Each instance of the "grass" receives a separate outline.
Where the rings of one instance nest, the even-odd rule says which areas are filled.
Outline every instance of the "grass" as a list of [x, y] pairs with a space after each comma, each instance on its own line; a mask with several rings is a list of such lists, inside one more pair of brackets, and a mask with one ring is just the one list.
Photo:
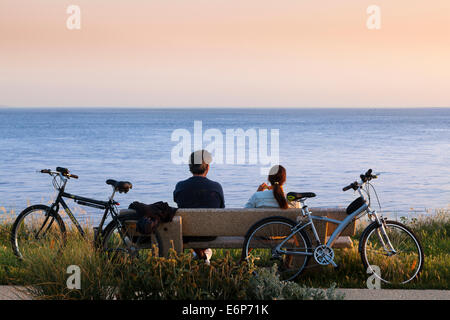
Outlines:
[[[0, 226], [0, 284], [26, 286], [29, 293], [40, 299], [86, 299], [90, 300], [101, 299], [149, 299], [158, 300], [179, 299], [186, 300], [261, 299], [261, 291], [266, 299], [337, 299], [342, 298], [331, 288], [327, 290], [306, 288], [294, 283], [286, 283], [280, 280], [275, 272], [263, 272], [257, 277], [253, 276], [255, 269], [252, 263], [237, 263], [229, 253], [214, 259], [210, 265], [194, 260], [190, 252], [178, 255], [173, 249], [168, 258], [157, 257], [157, 253], [132, 259], [126, 255], [115, 260], [93, 246], [93, 235], [90, 231], [84, 239], [76, 232], [69, 230], [67, 234], [67, 240], [63, 250], [58, 250], [59, 245], [32, 245], [22, 261], [13, 256], [9, 240], [12, 221], [6, 221]], [[69, 276], [67, 267], [77, 265], [81, 272], [81, 289], [69, 289], [66, 284]]]
[[[70, 231], [64, 251], [53, 250], [48, 247], [37, 248], [20, 262], [10, 255], [3, 262], [14, 262], [2, 276], [2, 280], [7, 284], [24, 285], [28, 287], [28, 292], [41, 299], [90, 300], [122, 299], [127, 300], [137, 299], [168, 300], [172, 299], [189, 300], [223, 300], [288, 299], [342, 299], [340, 295], [335, 293], [334, 287], [326, 290], [306, 288], [297, 284], [280, 281], [274, 270], [262, 272], [258, 277], [253, 276], [255, 269], [252, 263], [236, 263], [230, 254], [214, 259], [210, 265], [193, 259], [191, 253], [178, 255], [172, 250], [168, 258], [161, 258], [154, 255], [140, 258], [131, 258], [112, 259], [102, 252], [93, 247], [91, 243]], [[67, 267], [71, 265], [79, 266], [81, 273], [81, 289], [67, 289]]]
[[[255, 270], [254, 264], [239, 264], [240, 250], [215, 249], [211, 266], [192, 260], [192, 256], [189, 252], [178, 255], [173, 251], [170, 258], [161, 258], [149, 256], [138, 260], [124, 259], [113, 261], [94, 248], [91, 239], [93, 234], [88, 234], [88, 239], [82, 239], [75, 232], [69, 231], [67, 245], [62, 252], [46, 247], [37, 248], [21, 262], [12, 253], [9, 236], [12, 219], [3, 219], [0, 229], [0, 285], [31, 285], [32, 293], [42, 298], [63, 299], [254, 299], [340, 299], [333, 293], [333, 288], [366, 288], [366, 282], [369, 275], [364, 270], [357, 247], [361, 228], [353, 238], [354, 249], [336, 249], [336, 261], [340, 267], [337, 271], [330, 267], [315, 267], [308, 270], [293, 283], [281, 282], [273, 271], [259, 272], [259, 278], [252, 275]], [[419, 279], [398, 287], [406, 289], [450, 289], [450, 222], [448, 210], [441, 210], [427, 217], [405, 221], [420, 239], [425, 253], [425, 264]], [[82, 281], [82, 290], [67, 290], [67, 269], [68, 265], [77, 265], [81, 267]], [[382, 288], [392, 288], [392, 286], [382, 284]], [[324, 290], [315, 290], [307, 288], [324, 288]]]

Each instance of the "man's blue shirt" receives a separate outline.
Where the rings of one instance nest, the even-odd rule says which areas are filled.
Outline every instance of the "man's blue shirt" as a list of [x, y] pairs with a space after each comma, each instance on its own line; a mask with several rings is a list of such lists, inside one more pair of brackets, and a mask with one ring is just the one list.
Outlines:
[[201, 176], [193, 176], [185, 180], [178, 182], [173, 193], [175, 202], [176, 202], [179, 208], [225, 208], [223, 190], [220, 184], [205, 177]]

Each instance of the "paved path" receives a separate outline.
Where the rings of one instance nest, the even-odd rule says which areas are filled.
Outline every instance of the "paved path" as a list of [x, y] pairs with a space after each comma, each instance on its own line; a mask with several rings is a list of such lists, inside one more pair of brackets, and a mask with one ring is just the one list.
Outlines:
[[32, 300], [32, 297], [25, 292], [25, 288], [23, 287], [17, 286], [0, 285], [0, 300]]
[[[450, 290], [412, 290], [390, 289], [373, 290], [365, 289], [336, 289], [337, 292], [345, 294], [345, 300], [450, 300]], [[0, 285], [0, 300], [30, 300], [33, 298], [26, 293], [24, 287]]]
[[369, 290], [371, 289], [335, 289], [339, 293], [344, 293], [345, 295], [344, 300], [450, 300], [450, 290], [413, 290], [391, 289]]

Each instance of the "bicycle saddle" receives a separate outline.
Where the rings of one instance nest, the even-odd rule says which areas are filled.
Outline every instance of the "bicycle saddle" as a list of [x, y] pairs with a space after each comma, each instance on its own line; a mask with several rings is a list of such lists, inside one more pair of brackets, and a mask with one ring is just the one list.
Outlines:
[[132, 190], [132, 185], [130, 182], [126, 181], [118, 181], [111, 179], [110, 179], [106, 181], [106, 184], [113, 186], [116, 191], [119, 191], [119, 193], [123, 193], [121, 192], [127, 193], [131, 188]]
[[316, 194], [311, 192], [305, 192], [301, 193], [295, 192], [290, 192], [287, 194], [287, 198], [289, 201], [293, 201], [305, 198], [311, 198], [316, 197]]

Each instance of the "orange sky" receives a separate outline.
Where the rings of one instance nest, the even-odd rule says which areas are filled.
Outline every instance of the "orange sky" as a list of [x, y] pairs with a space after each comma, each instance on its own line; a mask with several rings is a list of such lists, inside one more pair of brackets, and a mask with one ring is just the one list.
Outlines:
[[[0, 0], [0, 105], [17, 106], [110, 106], [133, 107], [407, 107], [450, 106], [450, 0], [374, 0], [329, 0], [313, 1], [291, 0], [141, 0], [26, 0]], [[81, 7], [81, 30], [66, 29], [67, 7], [73, 3]], [[366, 29], [367, 7], [373, 4], [381, 6], [381, 30]]]

